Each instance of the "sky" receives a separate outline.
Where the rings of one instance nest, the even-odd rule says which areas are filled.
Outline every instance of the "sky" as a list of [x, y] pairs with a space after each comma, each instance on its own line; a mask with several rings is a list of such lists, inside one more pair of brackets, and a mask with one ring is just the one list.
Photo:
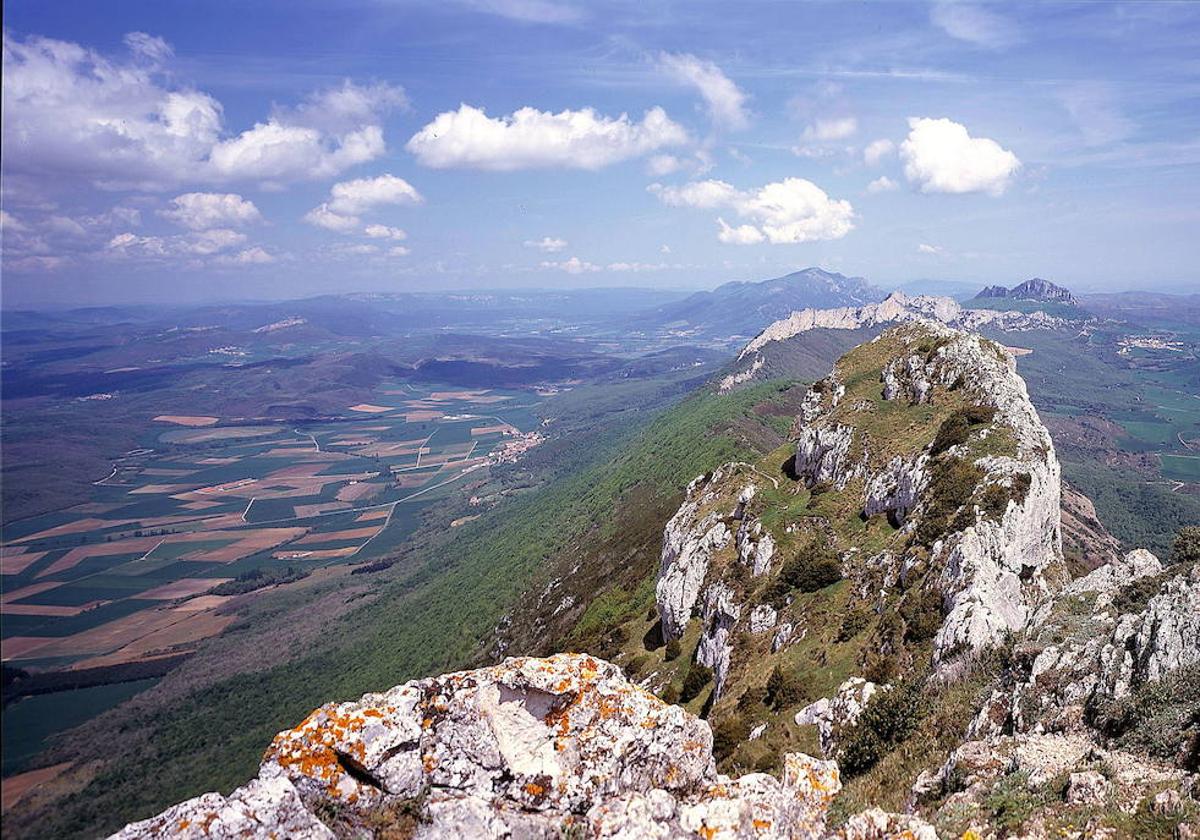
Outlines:
[[1, 300], [5, 306], [291, 298], [323, 293], [470, 288], [640, 286], [704, 289], [732, 279], [763, 279], [812, 265], [861, 276], [884, 288], [920, 280], [1012, 285], [1037, 275], [1079, 290], [1200, 290], [1200, 3], [1170, 2], [573, 2], [566, 0], [344, 0], [339, 2], [8, 2], [4, 5]]

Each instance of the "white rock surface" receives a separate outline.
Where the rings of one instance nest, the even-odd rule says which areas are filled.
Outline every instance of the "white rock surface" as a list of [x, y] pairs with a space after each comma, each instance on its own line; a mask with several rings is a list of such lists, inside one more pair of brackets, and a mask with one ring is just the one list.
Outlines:
[[721, 511], [700, 512], [714, 499], [710, 489], [721, 477], [715, 473], [711, 479], [701, 476], [691, 482], [684, 502], [665, 528], [659, 575], [656, 585], [656, 604], [662, 621], [663, 637], [668, 641], [681, 637], [696, 605], [713, 553], [727, 546], [732, 536], [724, 522]]
[[267, 752], [258, 776], [228, 797], [208, 793], [122, 830], [114, 837], [126, 840], [172, 837], [261, 838], [331, 838], [335, 835], [315, 814], [336, 815], [342, 829], [367, 834], [385, 827], [387, 807], [424, 793], [415, 837], [421, 840], [459, 838], [559, 838], [573, 826], [585, 836], [611, 838], [822, 838], [828, 804], [841, 787], [836, 763], [798, 754], [786, 754], [781, 777], [755, 773], [734, 780], [715, 772], [708, 724], [676, 706], [669, 706], [627, 681], [616, 666], [585, 655], [562, 654], [546, 659], [517, 658], [489, 668], [414, 681], [356, 701], [322, 706], [295, 729], [278, 734]]
[[839, 731], [853, 725], [861, 715], [870, 701], [878, 692], [889, 690], [889, 686], [881, 686], [859, 677], [852, 677], [841, 684], [832, 698], [823, 698], [805, 707], [795, 715], [795, 722], [799, 725], [817, 725], [823, 755], [827, 757], [834, 754], [837, 746], [836, 736]]

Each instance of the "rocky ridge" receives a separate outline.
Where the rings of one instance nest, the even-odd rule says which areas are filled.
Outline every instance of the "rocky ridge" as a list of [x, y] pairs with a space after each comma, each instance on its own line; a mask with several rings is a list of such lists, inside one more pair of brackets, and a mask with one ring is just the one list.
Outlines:
[[1013, 332], [1035, 329], [1055, 329], [1068, 325], [1068, 320], [1038, 311], [1029, 313], [965, 307], [949, 297], [925, 295], [909, 295], [896, 290], [880, 302], [861, 306], [824, 309], [805, 308], [771, 324], [741, 349], [734, 371], [723, 377], [718, 386], [721, 391], [727, 391], [754, 378], [764, 363], [762, 352], [770, 343], [786, 341], [814, 329], [851, 330], [917, 321], [934, 322], [965, 330], [976, 330], [985, 326]]
[[[167, 836], [205, 838], [370, 836], [382, 829], [417, 838], [556, 838], [574, 836], [614, 838], [817, 838], [834, 836], [825, 826], [827, 807], [841, 786], [837, 764], [797, 753], [786, 756], [779, 776], [756, 772], [733, 778], [715, 772], [709, 724], [629, 683], [617, 667], [586, 655], [561, 654], [545, 659], [515, 658], [489, 668], [414, 681], [354, 702], [324, 705], [295, 728], [278, 734], [264, 757], [259, 776], [227, 796], [210, 792], [118, 831], [113, 840], [134, 840]], [[911, 818], [873, 811], [835, 836], [849, 838], [888, 837], [879, 826], [921, 824]]]

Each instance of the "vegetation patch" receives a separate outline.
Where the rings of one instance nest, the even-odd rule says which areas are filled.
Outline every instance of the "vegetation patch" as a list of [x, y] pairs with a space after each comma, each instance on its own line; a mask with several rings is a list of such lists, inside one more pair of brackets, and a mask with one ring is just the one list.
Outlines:
[[941, 424], [930, 447], [930, 454], [935, 456], [945, 452], [954, 446], [966, 443], [972, 430], [991, 423], [997, 413], [994, 407], [979, 405], [972, 405], [956, 409]]
[[984, 476], [983, 470], [972, 462], [958, 457], [934, 459], [930, 472], [930, 480], [925, 494], [923, 512], [914, 535], [917, 542], [928, 547], [950, 530], [966, 526], [966, 522], [957, 519], [959, 512], [970, 503], [977, 488]]

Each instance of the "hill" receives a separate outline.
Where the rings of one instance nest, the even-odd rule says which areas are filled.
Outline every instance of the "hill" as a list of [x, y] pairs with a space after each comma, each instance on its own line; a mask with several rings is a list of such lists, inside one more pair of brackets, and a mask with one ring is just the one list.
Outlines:
[[851, 277], [817, 268], [809, 268], [780, 277], [758, 282], [732, 282], [724, 284], [711, 291], [699, 292], [679, 301], [658, 306], [633, 321], [639, 327], [679, 330], [680, 334], [734, 339], [754, 335], [773, 321], [786, 317], [795, 310], [844, 306], [857, 306], [881, 300], [885, 295], [861, 277]]

